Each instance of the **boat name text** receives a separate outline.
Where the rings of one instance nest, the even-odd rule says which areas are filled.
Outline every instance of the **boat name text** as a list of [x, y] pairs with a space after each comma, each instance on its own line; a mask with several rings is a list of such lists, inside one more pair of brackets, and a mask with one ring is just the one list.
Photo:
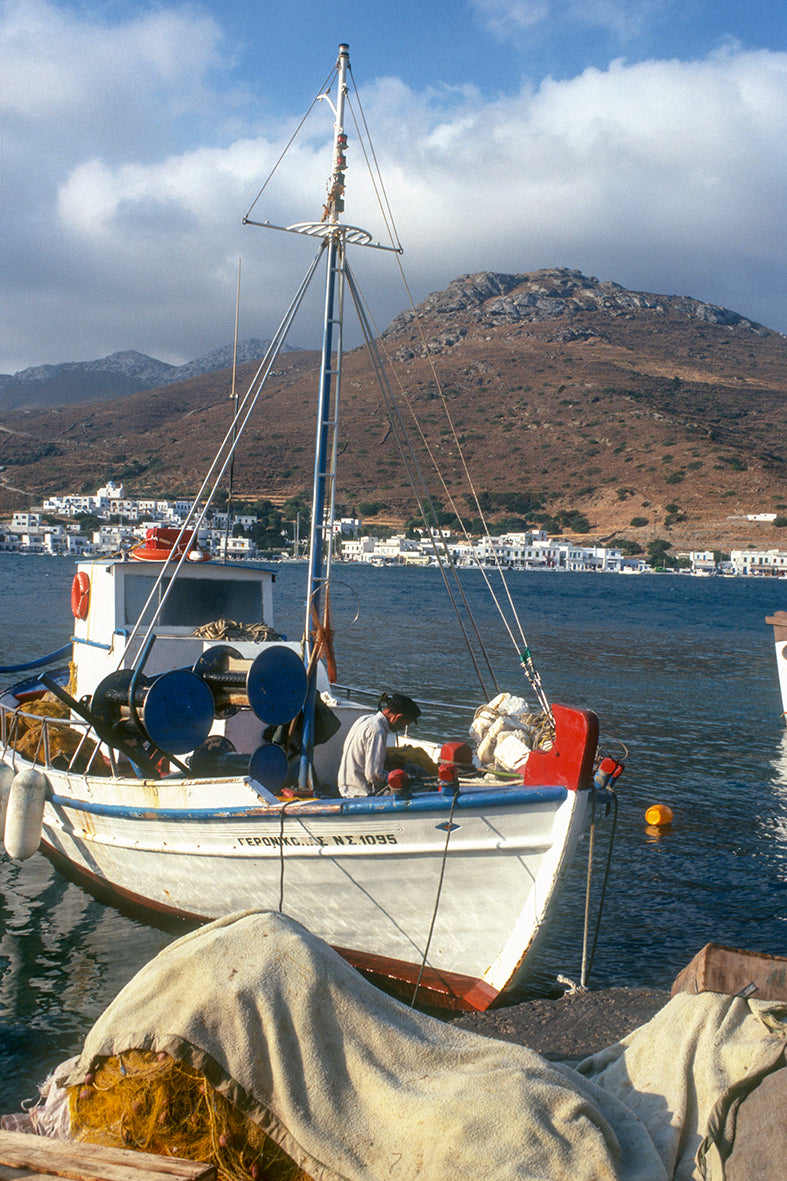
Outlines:
[[398, 843], [397, 837], [391, 833], [356, 833], [342, 835], [334, 834], [329, 837], [313, 836], [253, 836], [239, 837], [238, 841], [241, 846], [266, 846], [270, 847], [289, 846], [325, 846], [392, 845]]

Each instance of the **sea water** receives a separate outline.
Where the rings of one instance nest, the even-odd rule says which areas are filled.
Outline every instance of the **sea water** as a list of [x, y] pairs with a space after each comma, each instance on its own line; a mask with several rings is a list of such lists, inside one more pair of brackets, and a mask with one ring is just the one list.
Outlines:
[[[505, 583], [493, 572], [467, 571], [460, 591], [437, 570], [336, 565], [332, 603], [339, 682], [370, 694], [400, 690], [422, 703], [418, 732], [433, 738], [464, 738], [475, 707], [502, 688], [536, 701], [520, 669], [519, 652], [528, 643], [549, 700], [593, 709], [600, 717], [602, 751], [624, 761], [610, 867], [597, 938], [595, 910], [588, 928], [589, 987], [644, 986], [668, 989], [680, 969], [708, 942], [787, 955], [787, 734], [783, 726], [772, 635], [764, 616], [787, 606], [787, 581], [658, 575], [635, 576], [512, 571]], [[16, 1110], [54, 1066], [78, 1050], [90, 1026], [123, 985], [173, 937], [100, 904], [58, 875], [38, 853], [24, 864], [0, 859], [0, 1112]], [[67, 642], [71, 634], [70, 589], [75, 567], [67, 560], [0, 553], [0, 666], [46, 654]], [[587, 839], [569, 873], [558, 913], [534, 966], [530, 993], [551, 994], [558, 973], [578, 981], [582, 965]], [[276, 565], [277, 628], [291, 639], [300, 638], [305, 612], [305, 567], [301, 562]], [[600, 817], [594, 834], [593, 905], [600, 899], [614, 817]], [[648, 829], [644, 811], [655, 802], [670, 806], [674, 821], [668, 830]], [[471, 640], [476, 664], [465, 656], [464, 635]], [[466, 601], [475, 623], [458, 622]], [[502, 625], [491, 591], [507, 617]]]

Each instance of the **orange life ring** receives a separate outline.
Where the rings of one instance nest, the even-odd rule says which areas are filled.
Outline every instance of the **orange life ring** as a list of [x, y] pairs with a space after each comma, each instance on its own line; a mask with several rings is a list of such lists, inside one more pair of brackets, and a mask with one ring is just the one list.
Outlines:
[[144, 540], [133, 547], [129, 554], [132, 559], [140, 561], [165, 561], [171, 557], [180, 559], [186, 551], [189, 561], [205, 561], [210, 559], [210, 554], [197, 545], [194, 530], [183, 533], [178, 529], [156, 526], [148, 528]]
[[90, 598], [90, 583], [88, 575], [84, 572], [78, 572], [73, 579], [71, 591], [71, 607], [73, 616], [80, 620], [85, 620], [88, 614]]

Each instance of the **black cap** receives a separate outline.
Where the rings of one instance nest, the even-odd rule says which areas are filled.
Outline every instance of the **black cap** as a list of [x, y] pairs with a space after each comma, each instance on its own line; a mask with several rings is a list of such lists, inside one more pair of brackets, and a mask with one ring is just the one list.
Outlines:
[[379, 708], [383, 709], [387, 708], [394, 714], [401, 714], [408, 723], [415, 723], [420, 716], [421, 710], [412, 698], [399, 693], [383, 694], [380, 699]]

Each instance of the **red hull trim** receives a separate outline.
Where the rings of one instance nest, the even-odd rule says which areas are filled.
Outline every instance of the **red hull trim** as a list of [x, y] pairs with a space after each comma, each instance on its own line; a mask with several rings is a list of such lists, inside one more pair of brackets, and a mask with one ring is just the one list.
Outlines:
[[573, 791], [590, 789], [593, 781], [593, 766], [597, 747], [599, 730], [598, 718], [592, 711], [570, 708], [555, 703], [552, 707], [556, 731], [555, 742], [551, 750], [535, 750], [531, 752], [524, 767], [523, 781], [526, 786], [559, 785]]
[[491, 1007], [499, 995], [498, 991], [478, 978], [431, 968], [420, 969], [420, 965], [335, 946], [336, 951], [380, 989], [409, 1004], [416, 1002], [422, 1007], [457, 1012], [471, 1012], [484, 1011]]

